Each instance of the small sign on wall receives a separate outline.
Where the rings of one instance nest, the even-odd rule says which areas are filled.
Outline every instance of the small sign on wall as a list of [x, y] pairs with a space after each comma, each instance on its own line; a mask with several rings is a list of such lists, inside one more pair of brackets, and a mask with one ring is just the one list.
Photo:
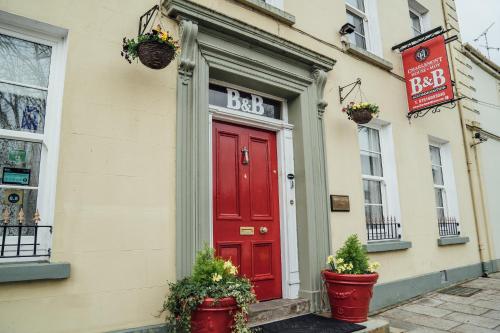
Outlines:
[[18, 168], [4, 167], [3, 169], [2, 184], [24, 185], [29, 185], [31, 170], [29, 169]]
[[350, 205], [349, 196], [347, 195], [330, 195], [330, 199], [331, 209], [332, 212], [349, 212], [350, 210]]

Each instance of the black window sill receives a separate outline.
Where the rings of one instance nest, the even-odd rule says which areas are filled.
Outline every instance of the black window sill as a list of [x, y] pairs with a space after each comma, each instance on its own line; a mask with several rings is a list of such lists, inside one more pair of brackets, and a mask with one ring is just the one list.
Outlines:
[[451, 236], [453, 237], [442, 237], [437, 240], [438, 246], [445, 246], [454, 245], [465, 244], [469, 242], [470, 241], [469, 237]]
[[393, 240], [390, 240], [386, 241], [368, 242], [364, 247], [367, 252], [370, 253], [384, 252], [397, 251], [406, 250], [412, 247], [412, 243], [408, 241]]
[[235, 0], [255, 9], [268, 15], [288, 25], [291, 25], [295, 24], [295, 16], [284, 11], [280, 9], [266, 3], [262, 0]]
[[70, 263], [64, 262], [20, 262], [18, 263], [4, 263], [0, 264], [0, 283], [28, 281], [43, 280], [50, 280], [65, 279], [70, 276]]
[[346, 51], [369, 63], [370, 63], [385, 70], [390, 71], [393, 69], [393, 64], [390, 62], [364, 49], [356, 46], [350, 43], [345, 43]]

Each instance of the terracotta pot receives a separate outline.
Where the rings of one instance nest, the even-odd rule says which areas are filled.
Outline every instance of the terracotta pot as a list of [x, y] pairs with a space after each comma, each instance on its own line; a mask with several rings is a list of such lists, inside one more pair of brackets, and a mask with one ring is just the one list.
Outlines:
[[369, 109], [359, 109], [355, 110], [351, 110], [348, 117], [358, 124], [365, 124], [372, 120], [373, 116]]
[[150, 68], [155, 69], [163, 69], [172, 61], [175, 56], [175, 52], [169, 45], [155, 41], [146, 41], [140, 43], [138, 47], [138, 56], [141, 63]]
[[191, 320], [191, 333], [231, 333], [234, 322], [234, 316], [238, 309], [235, 299], [231, 297], [227, 297], [216, 301], [214, 298], [206, 298], [203, 303], [199, 305], [197, 309], [192, 313]]
[[330, 304], [332, 317], [336, 319], [354, 323], [363, 322], [367, 320], [369, 306], [373, 293], [373, 287], [378, 278], [378, 273], [368, 274], [340, 274], [325, 270], [322, 273], [325, 280]]

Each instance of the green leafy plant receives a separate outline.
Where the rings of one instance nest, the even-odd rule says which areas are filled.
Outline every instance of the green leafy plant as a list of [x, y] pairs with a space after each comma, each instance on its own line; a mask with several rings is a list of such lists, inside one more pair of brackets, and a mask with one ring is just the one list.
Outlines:
[[377, 262], [369, 262], [369, 259], [357, 235], [355, 234], [349, 236], [343, 246], [336, 252], [335, 256], [331, 255], [327, 258], [327, 263], [331, 271], [342, 274], [367, 274], [375, 272], [381, 265]]
[[250, 305], [256, 302], [256, 298], [249, 280], [243, 277], [237, 275], [238, 271], [236, 267], [230, 262], [214, 256], [214, 249], [206, 247], [197, 254], [192, 276], [183, 279], [175, 283], [170, 284], [170, 293], [163, 305], [163, 311], [167, 311], [167, 325], [171, 332], [190, 332], [191, 318], [191, 313], [203, 302], [205, 298], [213, 298], [217, 300], [227, 297], [233, 297], [236, 301], [239, 310], [234, 317], [235, 321], [233, 328], [233, 332], [240, 333], [246, 333], [251, 332], [247, 325], [248, 310]]
[[357, 112], [361, 110], [368, 110], [371, 114], [375, 115], [379, 113], [379, 106], [375, 104], [371, 103], [363, 102], [358, 103], [350, 102], [347, 106], [342, 109], [342, 111], [346, 113], [350, 116], [353, 112]]
[[138, 57], [138, 50], [140, 43], [148, 41], [155, 41], [164, 44], [168, 46], [177, 53], [180, 48], [178, 40], [174, 40], [168, 31], [162, 31], [160, 24], [149, 32], [138, 36], [137, 41], [134, 39], [123, 38], [123, 42], [121, 54], [127, 62], [132, 63], [132, 61]]

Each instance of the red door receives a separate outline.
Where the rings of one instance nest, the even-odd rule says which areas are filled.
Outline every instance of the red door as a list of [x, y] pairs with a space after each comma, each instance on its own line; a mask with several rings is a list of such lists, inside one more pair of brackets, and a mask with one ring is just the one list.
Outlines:
[[233, 262], [239, 269], [240, 274], [250, 278], [253, 283], [258, 300], [267, 300], [281, 298], [280, 222], [279, 217], [278, 182], [276, 134], [272, 132], [218, 122], [213, 122], [213, 129], [213, 231], [215, 248], [218, 255]]

